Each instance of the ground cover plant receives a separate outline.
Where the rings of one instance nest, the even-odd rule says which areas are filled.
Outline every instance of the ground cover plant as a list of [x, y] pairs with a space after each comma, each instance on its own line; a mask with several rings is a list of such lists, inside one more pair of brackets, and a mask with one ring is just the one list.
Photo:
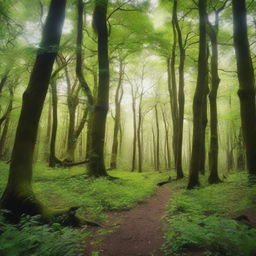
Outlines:
[[235, 218], [241, 216], [246, 209], [255, 209], [256, 203], [256, 186], [248, 184], [247, 174], [244, 172], [237, 172], [228, 175], [224, 183], [208, 186], [204, 179], [202, 187], [194, 190], [184, 190], [184, 181], [171, 185], [174, 195], [168, 206], [168, 216], [169, 230], [166, 234], [165, 239], [164, 251], [166, 255], [183, 255], [185, 251], [194, 250], [201, 250], [207, 255], [219, 255], [250, 256], [255, 255], [256, 251], [255, 238], [256, 240], [256, 230], [248, 223], [239, 222]]
[[[111, 176], [118, 179], [109, 179], [105, 177], [94, 179], [88, 178], [83, 168], [78, 167], [58, 169], [49, 168], [42, 164], [35, 165], [34, 187], [39, 199], [51, 206], [57, 208], [70, 207], [75, 205], [80, 207], [79, 213], [88, 219], [100, 224], [107, 217], [107, 212], [112, 211], [126, 210], [131, 208], [153, 194], [157, 188], [156, 184], [161, 181], [167, 179], [169, 173], [164, 172], [162, 173], [151, 172], [141, 173], [133, 173], [117, 170], [110, 172]], [[76, 230], [67, 227], [65, 228], [56, 223], [50, 226], [46, 225], [41, 226], [37, 218], [25, 216], [18, 225], [7, 224], [1, 214], [0, 225], [0, 255], [8, 256], [25, 255], [30, 255], [57, 256], [61, 255], [70, 256], [78, 256], [84, 251], [81, 248], [81, 241], [90, 236], [90, 232], [85, 228]], [[1, 163], [1, 172], [0, 192], [1, 194], [7, 179], [8, 164]]]

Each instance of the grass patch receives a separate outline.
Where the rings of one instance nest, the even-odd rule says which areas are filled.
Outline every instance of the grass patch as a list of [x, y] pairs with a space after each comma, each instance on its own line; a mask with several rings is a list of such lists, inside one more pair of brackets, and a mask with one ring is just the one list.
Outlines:
[[[100, 222], [104, 220], [107, 211], [122, 210], [132, 208], [146, 197], [152, 195], [156, 189], [156, 183], [167, 179], [169, 172], [161, 173], [154, 172], [134, 173], [118, 170], [110, 171], [109, 175], [119, 178], [111, 180], [105, 178], [91, 179], [85, 178], [85, 167], [76, 167], [68, 169], [57, 168], [53, 169], [41, 164], [36, 164], [34, 168], [33, 183], [33, 188], [38, 198], [46, 205], [55, 208], [60, 208], [74, 206], [80, 206], [78, 213], [93, 221]], [[70, 228], [64, 228], [55, 223], [53, 226], [39, 225], [36, 219], [27, 217], [18, 225], [5, 224], [0, 214], [0, 255], [7, 256], [21, 256], [25, 255], [44, 256], [78, 256], [82, 253], [79, 246], [82, 239], [90, 234], [87, 230], [74, 230]], [[6, 185], [8, 173], [8, 165], [0, 162], [0, 196]]]
[[192, 190], [184, 190], [186, 180], [171, 185], [171, 189], [175, 192], [168, 208], [168, 213], [169, 231], [166, 233], [164, 249], [165, 255], [181, 255], [185, 250], [200, 249], [205, 251], [207, 255], [253, 256], [256, 252], [256, 230], [248, 227], [237, 222], [229, 217], [235, 212], [239, 212], [256, 206], [256, 186], [248, 186], [248, 178], [246, 173], [241, 172], [230, 175], [227, 180], [223, 183], [215, 185], [206, 185], [206, 179], [202, 181], [203, 187]]

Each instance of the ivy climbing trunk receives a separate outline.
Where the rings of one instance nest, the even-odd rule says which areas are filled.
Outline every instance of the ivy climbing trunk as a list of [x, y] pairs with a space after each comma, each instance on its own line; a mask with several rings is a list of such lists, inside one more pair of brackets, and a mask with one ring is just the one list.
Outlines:
[[23, 100], [21, 112], [18, 123], [9, 172], [8, 183], [1, 199], [1, 208], [8, 209], [15, 217], [19, 217], [22, 214], [28, 214], [32, 215], [41, 214], [46, 217], [49, 213], [46, 209], [36, 198], [32, 188], [32, 164], [39, 122], [43, 106], [48, 88], [53, 66], [58, 50], [65, 14], [66, 0], [51, 0], [49, 11], [43, 31], [42, 38], [30, 78], [28, 86], [23, 95]]
[[246, 151], [247, 169], [250, 176], [256, 176], [256, 119], [255, 96], [255, 88], [254, 71], [250, 51], [248, 39], [247, 26], [247, 17], [246, 4], [245, 0], [232, 0], [233, 13], [234, 33], [234, 43], [236, 55], [237, 65], [238, 78], [239, 82], [239, 88], [238, 93], [240, 101], [240, 108], [242, 128], [242, 132]]
[[108, 46], [108, 37], [107, 20], [107, 16], [108, 0], [95, 0], [95, 5], [93, 17], [93, 23], [95, 31], [98, 37], [98, 59], [99, 81], [97, 98], [96, 103], [94, 109], [94, 113], [92, 123], [92, 131], [91, 146], [89, 158], [89, 175], [97, 177], [102, 176], [107, 176], [104, 160], [104, 147], [105, 139], [106, 121], [108, 109], [109, 101], [109, 69]]
[[207, 0], [199, 0], [199, 46], [198, 69], [198, 73], [197, 80], [196, 89], [193, 102], [193, 133], [192, 150], [189, 176], [189, 180], [187, 188], [191, 189], [199, 185], [199, 174], [201, 162], [201, 154], [197, 154], [202, 151], [202, 141], [201, 139], [203, 135], [203, 106], [204, 100], [206, 96], [206, 89], [208, 85], [208, 77], [207, 58], [208, 56], [207, 51], [206, 28], [206, 12]]

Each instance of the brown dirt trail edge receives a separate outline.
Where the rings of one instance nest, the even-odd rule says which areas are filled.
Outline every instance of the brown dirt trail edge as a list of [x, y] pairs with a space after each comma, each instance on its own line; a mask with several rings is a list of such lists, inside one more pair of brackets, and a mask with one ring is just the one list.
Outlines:
[[[164, 221], [166, 206], [170, 198], [170, 189], [161, 186], [153, 196], [145, 200], [145, 201], [129, 211], [115, 212], [110, 213], [109, 217], [106, 223], [107, 226], [116, 227], [114, 231], [107, 235], [95, 234], [90, 240], [85, 242], [85, 256], [99, 255], [100, 256], [160, 256], [164, 254], [159, 251], [164, 241], [163, 239], [164, 231], [166, 226]], [[93, 254], [93, 252], [99, 252], [99, 254]], [[97, 244], [94, 243], [98, 240]], [[105, 233], [108, 233], [107, 229]]]

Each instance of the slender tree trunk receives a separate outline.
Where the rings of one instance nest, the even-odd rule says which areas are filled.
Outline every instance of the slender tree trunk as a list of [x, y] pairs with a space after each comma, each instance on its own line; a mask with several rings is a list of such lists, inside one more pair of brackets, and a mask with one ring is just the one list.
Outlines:
[[[80, 85], [83, 89], [87, 97], [89, 106], [88, 109], [87, 131], [86, 150], [86, 159], [88, 159], [91, 152], [92, 123], [93, 117], [93, 112], [94, 98], [92, 94], [91, 90], [84, 76], [83, 71], [83, 52], [82, 50], [83, 40], [84, 10], [84, 5], [83, 0], [77, 0], [77, 14], [78, 18], [77, 27], [77, 39], [76, 44], [77, 42], [76, 63], [76, 75], [79, 81]], [[97, 81], [97, 74], [94, 74], [94, 85], [96, 89]]]
[[238, 96], [239, 94], [241, 117], [242, 129], [245, 147], [246, 151], [247, 169], [250, 176], [256, 176], [256, 124], [255, 89], [255, 83], [253, 66], [252, 62], [251, 57], [248, 39], [247, 28], [247, 23], [246, 0], [232, 0], [233, 13], [234, 33], [234, 43], [236, 55], [237, 62], [237, 66], [239, 85]]
[[33, 157], [39, 122], [48, 88], [54, 62], [56, 57], [61, 35], [62, 28], [65, 14], [66, 0], [52, 0], [50, 6], [49, 12], [46, 20], [43, 32], [42, 39], [31, 75], [28, 87], [24, 93], [22, 107], [16, 134], [12, 155], [7, 186], [1, 198], [1, 208], [8, 209], [16, 218], [23, 214], [35, 215], [40, 214], [45, 218], [49, 218], [52, 212], [46, 209], [35, 197], [32, 187], [32, 167]]
[[241, 128], [237, 137], [237, 143], [236, 141], [237, 147], [237, 169], [240, 170], [245, 170], [245, 163], [244, 148], [244, 144], [242, 134], [242, 130]]
[[160, 169], [160, 136], [159, 123], [158, 112], [157, 103], [155, 106], [155, 113], [156, 129], [156, 170], [159, 171]]
[[108, 39], [107, 18], [107, 14], [108, 0], [95, 0], [95, 5], [93, 21], [95, 30], [98, 36], [98, 59], [99, 81], [97, 100], [94, 111], [94, 114], [92, 124], [92, 130], [91, 153], [89, 159], [89, 175], [97, 177], [102, 176], [107, 176], [104, 160], [104, 149], [105, 137], [106, 121], [108, 109], [109, 101], [109, 70], [108, 47]]
[[177, 32], [179, 51], [179, 84], [178, 101], [177, 106], [178, 104], [177, 117], [177, 134], [176, 163], [177, 175], [177, 179], [183, 178], [184, 176], [182, 168], [182, 155], [183, 133], [184, 111], [185, 98], [184, 89], [185, 82], [184, 84], [184, 78], [185, 54], [185, 49], [183, 43], [182, 35], [177, 15], [177, 4], [178, 4], [177, 0], [174, 0], [173, 13], [173, 23]]
[[138, 172], [142, 172], [142, 140], [141, 136], [142, 128], [142, 103], [143, 91], [140, 95], [139, 101], [138, 118], [137, 136], [138, 140]]
[[7, 138], [9, 126], [10, 120], [10, 115], [8, 115], [5, 121], [3, 129], [0, 140], [0, 160], [6, 160], [6, 154], [5, 156], [6, 150], [5, 150], [6, 148]]
[[207, 0], [199, 0], [199, 28], [200, 26], [199, 33], [199, 50], [198, 69], [198, 73], [196, 89], [194, 97], [193, 106], [193, 133], [192, 152], [190, 166], [189, 180], [187, 189], [191, 189], [199, 185], [199, 175], [201, 160], [200, 154], [197, 152], [201, 152], [202, 146], [202, 141], [201, 139], [203, 135], [203, 102], [206, 95], [206, 89], [208, 85], [208, 81], [207, 56], [206, 27], [206, 12]]
[[167, 122], [165, 114], [163, 110], [162, 109], [162, 113], [165, 129], [165, 139], [166, 155], [166, 159], [167, 163], [166, 167], [167, 169], [171, 169], [171, 157], [170, 153], [169, 138], [169, 131]]
[[133, 142], [132, 159], [132, 166], [131, 171], [133, 172], [135, 170], [136, 166], [136, 153], [137, 137], [137, 130], [136, 113], [136, 94], [135, 96], [133, 85], [131, 85], [132, 91], [132, 103], [133, 119]]
[[152, 126], [152, 132], [153, 142], [152, 140], [153, 144], [153, 159], [154, 167], [157, 171], [157, 166], [156, 161], [157, 163], [156, 158], [156, 142], [154, 129]]
[[5, 113], [5, 122], [4, 126], [0, 140], [0, 160], [3, 160], [5, 157], [5, 146], [6, 146], [8, 130], [10, 121], [10, 116], [13, 106], [14, 91], [14, 87], [12, 88], [10, 88], [10, 97], [7, 109]]
[[122, 60], [120, 60], [119, 71], [119, 76], [118, 85], [116, 90], [115, 101], [115, 109], [116, 111], [114, 119], [114, 132], [113, 139], [112, 150], [110, 166], [111, 169], [116, 169], [117, 167], [117, 162], [118, 144], [118, 132], [120, 131], [121, 113], [121, 104], [122, 96], [123, 96], [121, 88], [123, 79], [124, 69]]
[[52, 127], [50, 145], [50, 150], [49, 163], [49, 167], [55, 167], [57, 162], [58, 162], [56, 156], [56, 151], [55, 153], [56, 147], [57, 128], [58, 124], [58, 102], [57, 89], [56, 80], [53, 79], [51, 82], [52, 100]]
[[217, 97], [217, 93], [219, 86], [220, 80], [218, 72], [218, 39], [219, 17], [219, 12], [215, 12], [215, 23], [214, 27], [208, 20], [208, 25], [209, 27], [208, 32], [211, 43], [211, 54], [212, 52], [211, 61], [211, 90], [209, 95], [210, 111], [210, 130], [211, 134], [210, 143], [209, 161], [210, 165], [210, 173], [208, 181], [212, 184], [221, 182], [218, 173], [218, 147], [219, 149], [218, 140], [218, 124]]
[[123, 126], [120, 122], [119, 133], [119, 154], [121, 157], [122, 152], [123, 140]]
[[44, 143], [44, 159], [47, 163], [49, 160], [49, 145], [51, 134], [52, 118], [52, 108], [51, 110], [52, 105], [50, 96], [49, 96], [48, 113], [47, 122], [47, 126], [46, 135]]
[[207, 116], [207, 99], [208, 89], [207, 87], [207, 91], [206, 95], [203, 100], [202, 108], [202, 131], [201, 142], [200, 159], [200, 163], [199, 172], [203, 175], [205, 174], [205, 170], [206, 154], [206, 130], [208, 121]]

